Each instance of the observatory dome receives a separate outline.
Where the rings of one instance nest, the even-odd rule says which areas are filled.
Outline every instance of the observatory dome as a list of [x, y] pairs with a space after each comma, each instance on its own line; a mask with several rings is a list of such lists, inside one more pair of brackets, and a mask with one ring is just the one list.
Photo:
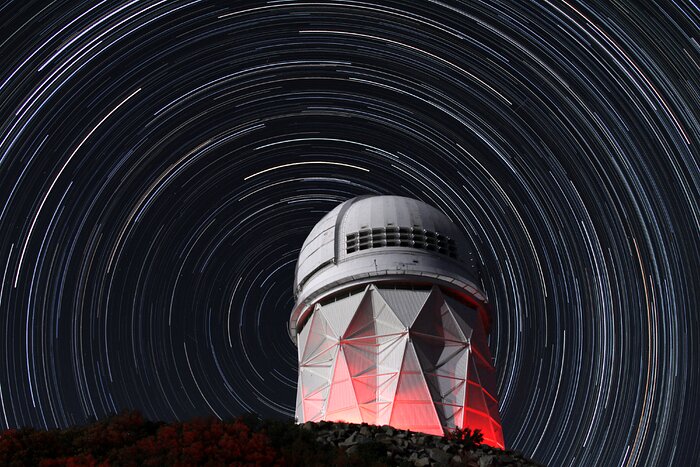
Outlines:
[[290, 322], [290, 332], [295, 335], [298, 323], [303, 324], [304, 316], [314, 303], [341, 287], [377, 281], [444, 282], [463, 288], [478, 300], [485, 300], [477, 285], [478, 277], [473, 246], [457, 226], [441, 211], [421, 201], [401, 196], [360, 196], [341, 203], [322, 218], [311, 231], [301, 248], [296, 268], [294, 290], [297, 301]]

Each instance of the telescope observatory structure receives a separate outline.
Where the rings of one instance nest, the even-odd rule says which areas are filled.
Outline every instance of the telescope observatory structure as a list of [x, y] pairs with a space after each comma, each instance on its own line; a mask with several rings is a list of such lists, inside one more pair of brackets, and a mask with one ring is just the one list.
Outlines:
[[436, 435], [458, 428], [480, 429], [487, 445], [504, 448], [496, 391], [495, 374], [488, 345], [489, 315], [485, 297], [476, 284], [478, 275], [473, 247], [460, 230], [445, 214], [424, 202], [400, 196], [361, 196], [343, 202], [322, 218], [311, 231], [301, 248], [296, 269], [294, 290], [296, 303], [290, 317], [289, 331], [298, 348], [299, 372], [296, 405], [297, 423], [327, 421], [383, 425]]

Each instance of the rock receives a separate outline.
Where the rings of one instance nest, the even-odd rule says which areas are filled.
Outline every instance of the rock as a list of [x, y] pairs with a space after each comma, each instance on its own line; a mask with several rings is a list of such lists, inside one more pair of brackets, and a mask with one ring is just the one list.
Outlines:
[[304, 430], [308, 430], [310, 431], [314, 429], [314, 423], [311, 422], [307, 422], [303, 424], [302, 427]]
[[464, 452], [462, 457], [466, 460], [469, 461], [473, 460], [477, 462], [480, 458], [482, 454], [474, 451], [467, 451], [465, 452]]
[[357, 433], [352, 433], [347, 439], [339, 443], [338, 442], [338, 446], [344, 447], [351, 446], [358, 444]]
[[309, 422], [299, 425], [300, 429], [313, 433], [312, 437], [320, 444], [342, 448], [347, 456], [355, 456], [363, 451], [362, 443], [371, 443], [368, 452], [375, 452], [391, 465], [441, 466], [456, 465], [471, 467], [494, 467], [498, 466], [517, 467], [534, 467], [539, 465], [526, 459], [519, 452], [505, 451], [485, 445], [467, 447], [460, 441], [422, 433], [396, 429], [387, 425], [381, 426], [325, 422], [316, 423]]
[[404, 450], [399, 447], [395, 445], [390, 445], [387, 449], [395, 455], [400, 455], [404, 454]]
[[431, 458], [440, 464], [447, 464], [451, 458], [450, 454], [449, 454], [442, 450], [438, 448], [431, 448], [427, 450]]
[[517, 461], [512, 456], [505, 454], [500, 454], [496, 456], [496, 459], [498, 463], [499, 464], [506, 465], [513, 464]]

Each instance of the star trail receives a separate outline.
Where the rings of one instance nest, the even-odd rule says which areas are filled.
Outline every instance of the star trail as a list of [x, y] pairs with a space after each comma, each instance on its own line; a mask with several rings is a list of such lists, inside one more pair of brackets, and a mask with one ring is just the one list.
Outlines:
[[296, 257], [310, 228], [337, 203], [361, 194], [392, 194], [422, 199], [447, 213], [474, 243], [494, 320], [490, 344], [495, 363], [506, 445], [550, 465], [683, 465], [697, 459], [700, 307], [700, 8], [691, 1], [636, 2], [284, 1], [75, 1], [0, 3], [0, 427], [67, 427], [125, 409], [137, 409], [153, 420], [182, 420], [209, 414], [223, 419], [250, 412], [266, 417], [293, 417], [297, 369], [296, 348], [287, 335]]

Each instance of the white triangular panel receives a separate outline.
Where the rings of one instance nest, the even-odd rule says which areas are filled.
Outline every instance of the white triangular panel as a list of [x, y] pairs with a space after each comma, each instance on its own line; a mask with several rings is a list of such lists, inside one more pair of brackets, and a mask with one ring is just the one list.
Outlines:
[[379, 292], [384, 300], [394, 312], [405, 327], [411, 327], [416, 317], [423, 306], [430, 292], [429, 290], [414, 290], [398, 289], [378, 288]]
[[408, 337], [404, 335], [379, 343], [377, 354], [377, 371], [381, 374], [391, 373], [400, 371], [401, 365], [403, 360], [406, 342], [408, 341]]
[[343, 336], [359, 305], [365, 292], [359, 292], [345, 297], [338, 300], [323, 305], [321, 311], [327, 320], [333, 333], [334, 337], [339, 339]]
[[393, 401], [398, 380], [396, 377], [401, 369], [408, 338], [404, 336], [390, 342], [380, 345], [378, 353], [377, 368], [377, 400], [390, 402]]
[[307, 342], [309, 333], [311, 326], [310, 326], [312, 318], [310, 318], [299, 333], [298, 332], [297, 336], [298, 358], [300, 363], [304, 360], [303, 356], [304, 352]]
[[335, 345], [324, 352], [318, 354], [307, 363], [300, 365], [300, 375], [302, 382], [302, 389], [303, 403], [302, 410], [306, 421], [316, 421], [321, 420], [324, 414], [324, 410], [330, 387], [330, 380], [338, 351], [339, 346]]
[[377, 287], [372, 286], [372, 304], [376, 326], [376, 335], [385, 335], [405, 332], [406, 327], [401, 321], [380, 294], [376, 288]]
[[303, 354], [302, 362], [306, 362], [312, 359], [317, 355], [331, 348], [337, 344], [337, 340], [332, 336], [328, 323], [323, 315], [315, 311], [313, 315], [310, 323], [306, 324], [309, 328], [309, 332]]
[[301, 365], [300, 370], [304, 388], [303, 393], [304, 397], [307, 397], [323, 386], [327, 386], [330, 382], [331, 374], [336, 352], [337, 354], [337, 348], [328, 350], [328, 361], [323, 363], [315, 364], [316, 363]]
[[301, 371], [298, 377], [297, 392], [295, 414], [295, 420], [298, 422], [304, 421], [303, 407], [302, 386], [302, 382]]
[[313, 394], [317, 392], [321, 387], [328, 385], [329, 382], [327, 377], [324, 377], [313, 371], [308, 368], [303, 368], [302, 374], [303, 390], [303, 394], [304, 398], [308, 397]]

